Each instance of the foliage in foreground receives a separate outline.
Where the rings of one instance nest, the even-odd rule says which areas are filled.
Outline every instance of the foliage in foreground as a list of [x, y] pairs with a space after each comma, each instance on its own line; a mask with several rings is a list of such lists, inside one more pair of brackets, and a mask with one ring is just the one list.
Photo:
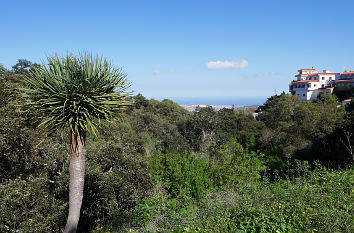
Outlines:
[[321, 168], [309, 173], [308, 177], [301, 177], [291, 180], [284, 180], [274, 183], [270, 183], [266, 180], [259, 182], [249, 183], [235, 190], [218, 190], [209, 193], [204, 201], [191, 204], [184, 204], [180, 199], [171, 197], [163, 190], [156, 191], [148, 198], [138, 202], [137, 206], [130, 212], [131, 224], [127, 229], [133, 232], [318, 232], [353, 232], [354, 228], [353, 210], [354, 178], [354, 169], [343, 171], [329, 171]]
[[[337, 108], [338, 103], [333, 96], [324, 96], [314, 103], [300, 102], [293, 96], [283, 94], [268, 99], [264, 115], [257, 120], [248, 114], [234, 109], [215, 111], [210, 107], [189, 112], [169, 100], [148, 100], [140, 94], [132, 98], [136, 102], [119, 121], [103, 125], [102, 130], [97, 136], [89, 135], [86, 184], [79, 232], [96, 231], [101, 232], [238, 232], [353, 232], [353, 167], [341, 171], [337, 165], [344, 166], [353, 161], [345, 145], [353, 145], [354, 136], [345, 141], [344, 132], [353, 132], [354, 120], [353, 105]], [[0, 232], [60, 232], [64, 225], [67, 212], [68, 160], [66, 147], [69, 143], [55, 133], [37, 148], [39, 134], [36, 129], [39, 112], [19, 113], [16, 108], [22, 100], [18, 90], [24, 73], [31, 69], [30, 63], [22, 61], [12, 71], [0, 68]], [[313, 170], [312, 162], [316, 159], [327, 165], [332, 165], [337, 171]], [[302, 161], [294, 160], [295, 156], [309, 162], [311, 166]]]

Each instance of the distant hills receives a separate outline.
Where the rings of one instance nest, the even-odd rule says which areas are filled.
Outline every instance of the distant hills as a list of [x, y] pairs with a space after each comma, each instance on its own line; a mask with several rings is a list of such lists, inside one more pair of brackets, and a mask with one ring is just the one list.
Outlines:
[[251, 109], [255, 109], [259, 106], [257, 105], [244, 106], [238, 105], [239, 106], [233, 105], [207, 105], [189, 104], [180, 104], [182, 107], [189, 111], [194, 111], [198, 106], [201, 107], [206, 107], [211, 106], [215, 111], [219, 111], [221, 109], [225, 108], [229, 108], [229, 109], [234, 107], [235, 110], [240, 110], [249, 111]]

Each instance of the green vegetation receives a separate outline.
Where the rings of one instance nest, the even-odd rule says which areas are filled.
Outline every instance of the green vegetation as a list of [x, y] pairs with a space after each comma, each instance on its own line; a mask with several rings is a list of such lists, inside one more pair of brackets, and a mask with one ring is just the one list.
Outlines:
[[[40, 126], [43, 126], [45, 137], [49, 134], [55, 131], [69, 129], [71, 141], [70, 148], [70, 158], [69, 171], [70, 175], [69, 190], [69, 213], [64, 233], [75, 233], [77, 228], [80, 216], [80, 212], [83, 196], [85, 171], [86, 165], [86, 134], [89, 130], [95, 134], [102, 120], [110, 120], [122, 110], [130, 104], [126, 90], [128, 86], [125, 74], [119, 69], [114, 68], [108, 61], [98, 56], [94, 57], [92, 54], [85, 52], [76, 56], [72, 54], [61, 57], [57, 56], [47, 57], [48, 64], [44, 64], [34, 67], [28, 72], [24, 72], [24, 84], [26, 88], [22, 88], [24, 100], [23, 107], [28, 110], [38, 112], [39, 116], [42, 120]], [[30, 67], [31, 63], [26, 62], [24, 67]], [[15, 73], [18, 69], [18, 65], [14, 65]], [[19, 59], [19, 64], [23, 61]]]
[[[266, 103], [264, 112], [256, 119], [249, 114], [231, 109], [214, 110], [210, 107], [197, 109], [193, 112], [189, 112], [170, 100], [149, 100], [139, 93], [130, 99], [135, 103], [111, 123], [102, 122], [100, 131], [95, 134], [87, 134], [86, 143], [87, 156], [86, 163], [84, 195], [77, 232], [354, 232], [353, 205], [354, 183], [353, 153], [354, 141], [354, 105], [349, 105], [345, 108], [339, 105], [335, 96], [324, 93], [315, 103], [301, 102], [297, 97], [284, 94], [270, 97]], [[10, 70], [0, 67], [0, 232], [60, 232], [64, 229], [69, 209], [68, 200], [70, 151], [69, 126], [54, 130], [41, 145], [41, 133], [38, 129], [43, 112], [35, 109], [25, 112], [19, 110], [19, 106], [25, 101], [23, 95], [23, 80], [29, 72], [38, 69], [38, 65], [22, 59]]]
[[320, 169], [313, 171], [308, 171], [310, 175], [292, 180], [283, 180], [273, 183], [266, 180], [259, 182], [249, 182], [235, 189], [211, 191], [203, 201], [186, 204], [175, 198], [170, 197], [162, 191], [154, 194], [142, 202], [138, 202], [137, 206], [131, 211], [132, 225], [133, 232], [255, 232], [351, 232], [354, 228], [352, 203], [354, 170], [336, 172]]

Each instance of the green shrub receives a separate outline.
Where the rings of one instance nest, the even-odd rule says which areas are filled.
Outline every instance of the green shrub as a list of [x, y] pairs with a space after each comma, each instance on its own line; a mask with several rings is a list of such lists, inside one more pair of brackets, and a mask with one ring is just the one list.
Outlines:
[[207, 159], [194, 157], [189, 155], [171, 154], [165, 154], [161, 155], [153, 155], [149, 161], [151, 177], [156, 180], [161, 180], [169, 195], [173, 197], [181, 197], [201, 199], [205, 196], [212, 187], [212, 181], [208, 169], [209, 165]]
[[134, 232], [238, 232], [339, 232], [354, 232], [354, 224], [352, 202], [354, 182], [354, 172], [352, 168], [345, 171], [329, 171], [318, 166], [314, 172], [308, 172], [307, 177], [298, 177], [293, 180], [281, 180], [275, 183], [270, 183], [266, 180], [239, 187], [235, 190], [213, 191], [206, 196], [207, 201], [192, 205], [166, 195], [162, 192], [158, 192], [146, 199], [140, 200], [131, 213], [132, 224], [130, 229]]
[[213, 179], [215, 185], [221, 188], [223, 187], [230, 188], [235, 188], [240, 185], [246, 185], [258, 181], [261, 177], [261, 172], [266, 169], [262, 159], [264, 154], [252, 151], [250, 152], [234, 139], [233, 139], [228, 143], [221, 146], [218, 151], [218, 156], [212, 161], [211, 165], [211, 169], [210, 173]]
[[218, 229], [229, 229], [218, 232], [317, 232], [353, 232], [354, 228], [352, 201], [354, 183], [354, 170], [332, 172], [322, 168], [310, 173], [308, 177], [299, 177], [292, 181], [284, 180], [274, 183], [270, 183], [263, 181], [256, 185], [240, 187], [235, 193], [226, 192], [219, 196], [211, 195], [208, 196], [210, 201], [208, 205], [201, 208], [199, 213], [200, 221], [198, 225], [202, 225], [209, 232], [214, 232]]
[[62, 200], [56, 199], [54, 193], [52, 192], [53, 186], [46, 177], [30, 177], [25, 180], [19, 178], [0, 184], [0, 232], [60, 232], [66, 219], [66, 213], [67, 203]]
[[[149, 197], [143, 200], [138, 200], [136, 206], [127, 214], [130, 220], [130, 224], [129, 229], [134, 232], [183, 232], [187, 228], [191, 229], [197, 217], [196, 212], [196, 208], [190, 205], [186, 205], [181, 199], [171, 198], [166, 194], [164, 190], [157, 190]], [[119, 220], [119, 218], [115, 220]]]
[[[113, 216], [118, 212], [123, 212], [133, 207], [136, 199], [142, 199], [147, 196], [152, 187], [152, 182], [148, 173], [147, 165], [142, 158], [137, 155], [125, 155], [120, 150], [120, 145], [108, 144], [110, 145], [100, 151], [94, 146], [101, 142], [97, 138], [97, 141], [93, 143], [93, 147], [88, 147], [90, 152], [87, 159], [84, 193], [78, 232], [87, 232], [97, 226], [102, 226], [108, 223], [107, 227], [109, 227], [109, 223]], [[67, 201], [67, 192], [69, 177], [67, 165], [65, 171], [60, 175], [55, 178], [58, 185], [56, 189], [56, 194]]]

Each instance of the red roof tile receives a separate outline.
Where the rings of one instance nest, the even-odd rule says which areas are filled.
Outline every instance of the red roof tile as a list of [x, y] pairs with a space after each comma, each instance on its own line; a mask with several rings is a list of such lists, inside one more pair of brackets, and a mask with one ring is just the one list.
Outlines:
[[340, 73], [341, 75], [354, 74], [354, 71], [348, 71]]
[[354, 81], [354, 79], [341, 79], [339, 80], [335, 81], [337, 82], [347, 82]]

